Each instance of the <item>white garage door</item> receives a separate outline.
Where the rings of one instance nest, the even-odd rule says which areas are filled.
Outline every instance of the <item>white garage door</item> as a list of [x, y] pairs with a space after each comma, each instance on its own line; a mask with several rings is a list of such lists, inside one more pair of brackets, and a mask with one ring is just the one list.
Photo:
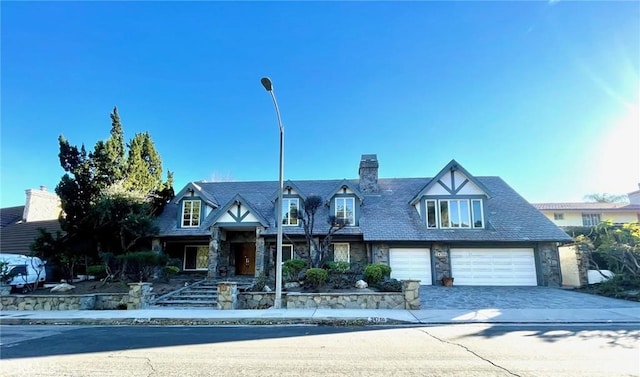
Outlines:
[[390, 267], [392, 268], [391, 277], [399, 280], [406, 279], [415, 279], [420, 280], [420, 285], [432, 285], [431, 272], [430, 250], [427, 248], [389, 248]]
[[451, 249], [451, 267], [455, 285], [530, 286], [537, 286], [534, 252], [531, 248], [519, 248], [517, 249]]

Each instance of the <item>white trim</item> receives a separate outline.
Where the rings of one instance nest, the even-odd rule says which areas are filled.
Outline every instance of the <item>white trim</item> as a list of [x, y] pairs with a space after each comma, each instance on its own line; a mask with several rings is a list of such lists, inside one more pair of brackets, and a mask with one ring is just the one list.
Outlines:
[[209, 247], [206, 245], [184, 245], [183, 254], [183, 271], [206, 271], [208, 270], [208, 266], [204, 268], [187, 269], [186, 267], [187, 255], [187, 248], [196, 248], [195, 253], [196, 251], [196, 268], [197, 266], [197, 261], [198, 249], [203, 248], [207, 249], [207, 253], [208, 253]]
[[[290, 216], [291, 208], [291, 202], [294, 201], [296, 202], [296, 207], [298, 211], [300, 210], [299, 199], [297, 198], [289, 198], [285, 197], [281, 199], [283, 200], [281, 209], [283, 212], [283, 218], [282, 216], [283, 222], [282, 226], [297, 226], [299, 225], [299, 221], [297, 217], [296, 216], [295, 222], [296, 220], [295, 224], [291, 224], [291, 216], [287, 217], [286, 218], [284, 213], [289, 214]], [[284, 209], [285, 202], [289, 204], [289, 207], [285, 213], [285, 211], [284, 212], [285, 208]], [[288, 220], [286, 224], [285, 225], [284, 221]]]
[[[287, 255], [288, 252], [290, 256], [290, 259], [295, 259], [294, 246], [295, 245], [289, 244], [283, 244], [282, 247], [282, 251], [283, 261], [285, 261], [284, 256]], [[289, 251], [285, 251], [285, 248], [289, 248]]]
[[334, 200], [334, 215], [337, 219], [341, 218], [338, 215], [338, 200], [344, 200], [345, 211], [345, 215], [346, 213], [347, 206], [346, 201], [348, 200], [351, 202], [352, 206], [352, 214], [351, 212], [352, 217], [348, 219], [350, 223], [346, 226], [355, 226], [355, 221], [356, 213], [355, 215], [356, 210], [355, 205], [355, 198], [353, 197], [336, 197]]
[[[181, 218], [181, 227], [186, 228], [200, 227], [201, 207], [202, 207], [201, 200], [197, 199], [189, 199], [183, 201], [182, 205]], [[191, 203], [191, 210], [189, 214], [189, 218], [188, 221], [189, 225], [185, 225], [185, 214], [186, 216], [185, 209], [187, 202]], [[194, 210], [196, 202], [198, 208], [197, 212], [198, 216], [196, 220], [194, 217]], [[198, 223], [194, 225], [194, 220]]]

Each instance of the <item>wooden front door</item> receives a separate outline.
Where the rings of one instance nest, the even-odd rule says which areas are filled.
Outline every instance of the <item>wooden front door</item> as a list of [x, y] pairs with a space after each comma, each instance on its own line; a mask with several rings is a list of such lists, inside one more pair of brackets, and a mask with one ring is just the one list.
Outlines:
[[255, 275], [255, 243], [240, 243], [238, 244], [234, 244], [235, 253], [234, 251], [235, 257], [236, 275]]

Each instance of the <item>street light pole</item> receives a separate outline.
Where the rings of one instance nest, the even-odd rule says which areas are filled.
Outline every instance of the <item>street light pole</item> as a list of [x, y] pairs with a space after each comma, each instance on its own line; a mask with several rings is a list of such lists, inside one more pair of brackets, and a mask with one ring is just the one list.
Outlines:
[[264, 87], [271, 96], [275, 107], [280, 134], [279, 167], [279, 180], [278, 199], [276, 213], [277, 241], [276, 250], [276, 282], [274, 304], [275, 309], [281, 309], [282, 285], [282, 250], [283, 236], [282, 229], [283, 187], [284, 148], [284, 129], [275, 95], [273, 91], [273, 86], [271, 80], [267, 77], [262, 77], [261, 82]]

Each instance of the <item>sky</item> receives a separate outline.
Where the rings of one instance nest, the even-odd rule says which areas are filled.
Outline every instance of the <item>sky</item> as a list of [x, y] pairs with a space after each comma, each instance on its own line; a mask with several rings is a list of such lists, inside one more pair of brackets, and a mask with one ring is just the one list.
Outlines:
[[303, 2], [1, 2], [0, 7], [1, 26], [0, 69], [0, 207], [25, 205], [25, 190], [45, 186], [52, 192], [64, 173], [57, 156], [59, 135], [91, 151], [97, 141], [109, 138], [111, 110], [117, 105], [127, 141], [137, 133], [149, 132], [167, 170], [174, 172], [176, 193], [190, 180], [278, 181], [279, 131], [273, 102], [259, 81], [263, 76], [271, 77], [285, 130], [284, 180], [357, 178], [361, 154], [378, 154], [380, 178], [433, 177], [453, 158], [473, 176], [499, 176], [529, 202], [576, 202], [593, 193], [625, 194], [637, 190], [640, 179], [640, 1], [569, 2], [557, 1], [500, 2]]

